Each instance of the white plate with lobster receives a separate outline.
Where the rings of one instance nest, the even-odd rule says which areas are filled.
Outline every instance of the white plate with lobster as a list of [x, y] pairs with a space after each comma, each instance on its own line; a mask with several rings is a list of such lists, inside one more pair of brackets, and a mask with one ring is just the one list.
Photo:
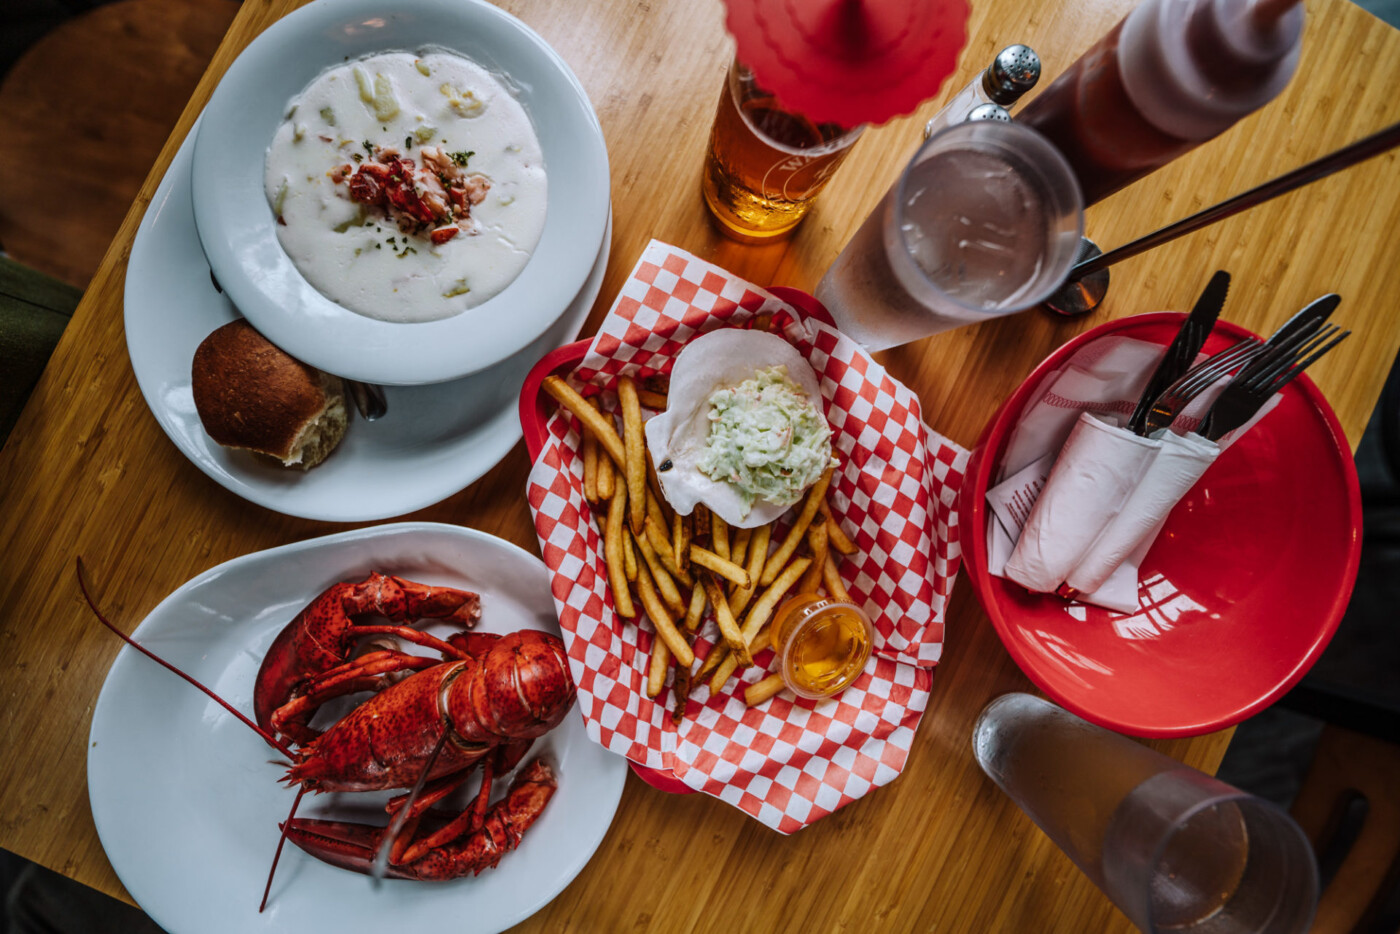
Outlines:
[[[257, 907], [295, 790], [280, 783], [287, 765], [263, 739], [209, 698], [130, 648], [122, 649], [108, 675], [93, 716], [88, 762], [89, 799], [100, 839], [124, 887], [161, 927], [175, 934], [243, 934], [260, 931], [342, 934], [412, 929], [495, 932], [515, 924], [544, 906], [582, 870], [610, 826], [625, 781], [626, 762], [589, 740], [577, 709], [535, 743], [520, 768], [542, 758], [554, 769], [558, 789], [518, 845], [493, 869], [445, 882], [388, 880], [376, 887], [368, 877], [327, 864], [290, 845], [285, 848], [263, 913]], [[217, 566], [180, 587], [151, 612], [132, 635], [251, 717], [254, 680], [266, 652], [288, 621], [330, 585], [379, 571], [423, 583], [481, 593], [480, 631], [503, 634], [527, 627], [558, 634], [546, 568], [538, 559], [512, 544], [471, 529], [428, 523], [403, 523], [347, 532], [247, 555]], [[305, 795], [297, 817], [387, 823], [382, 807], [391, 793]], [[501, 797], [512, 776], [500, 776], [492, 799]], [[105, 586], [99, 571], [93, 581], [99, 606]], [[417, 628], [443, 636], [451, 629], [426, 624]]]

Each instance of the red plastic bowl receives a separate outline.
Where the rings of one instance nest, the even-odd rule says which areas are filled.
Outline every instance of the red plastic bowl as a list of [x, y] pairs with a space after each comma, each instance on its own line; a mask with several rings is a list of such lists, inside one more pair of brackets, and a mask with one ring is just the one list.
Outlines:
[[[1173, 512], [1140, 570], [1140, 612], [1129, 617], [1027, 590], [987, 572], [986, 522], [993, 521], [984, 496], [1002, 460], [1010, 432], [1039, 381], [1088, 343], [1113, 334], [1167, 345], [1185, 316], [1165, 311], [1111, 321], [1068, 342], [1043, 362], [999, 409], [972, 454], [960, 501], [965, 563], [976, 592], [1005, 646], [1023, 671], [1056, 702], [1088, 720], [1124, 733], [1148, 737], [1192, 736], [1228, 727], [1264, 709], [1297, 682], [1323, 651], [1344, 613], [1358, 570], [1362, 521], [1359, 487], [1351, 449], [1328, 403], [1305, 374], [1288, 385], [1278, 406], [1219, 458]], [[1204, 348], [1213, 353], [1250, 333], [1222, 320]]]
[[[543, 379], [554, 373], [565, 375], [576, 367], [585, 356], [592, 339], [585, 339], [561, 347], [544, 356], [528, 373], [522, 388], [519, 403], [519, 414], [528, 454], [532, 463], [538, 456], [548, 437], [545, 425], [553, 410], [553, 403], [542, 388]], [[791, 305], [804, 315], [832, 324], [829, 312], [808, 293], [793, 288], [776, 286], [769, 289], [771, 293]], [[669, 770], [658, 770], [632, 762], [630, 767], [643, 780], [659, 790], [680, 794], [693, 793], [694, 789], [686, 785]]]

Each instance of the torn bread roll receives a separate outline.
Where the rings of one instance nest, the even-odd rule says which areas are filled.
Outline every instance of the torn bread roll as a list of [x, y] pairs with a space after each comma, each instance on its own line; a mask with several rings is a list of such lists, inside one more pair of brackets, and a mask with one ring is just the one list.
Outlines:
[[216, 329], [197, 347], [192, 366], [192, 388], [196, 409], [207, 434], [221, 446], [248, 450], [272, 459], [286, 467], [308, 469], [322, 462], [340, 442], [349, 423], [341, 380], [293, 358], [265, 338], [242, 318]]

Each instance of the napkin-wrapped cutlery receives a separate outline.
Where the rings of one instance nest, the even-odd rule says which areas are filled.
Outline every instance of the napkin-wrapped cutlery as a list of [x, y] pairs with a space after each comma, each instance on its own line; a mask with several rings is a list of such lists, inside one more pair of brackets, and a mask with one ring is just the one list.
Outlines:
[[[1137, 568], [1175, 504], [1188, 492], [1226, 445], [1271, 409], [1276, 391], [1342, 339], [1322, 326], [1339, 299], [1330, 295], [1305, 307], [1262, 345], [1239, 344], [1192, 370], [1160, 393], [1142, 417], [1142, 402], [1134, 413], [1138, 434], [1084, 411], [1054, 463], [1003, 571], [1005, 576], [1036, 592], [1056, 592], [1122, 612], [1135, 611]], [[1174, 432], [1168, 428], [1191, 400], [1183, 385], [1194, 395], [1217, 384], [1223, 375], [1238, 366], [1241, 371], [1219, 398], [1230, 392], [1219, 418], [1202, 417], [1198, 432], [1185, 432], [1193, 420], [1185, 417]], [[1172, 360], [1170, 349], [1157, 369], [1159, 374]]]

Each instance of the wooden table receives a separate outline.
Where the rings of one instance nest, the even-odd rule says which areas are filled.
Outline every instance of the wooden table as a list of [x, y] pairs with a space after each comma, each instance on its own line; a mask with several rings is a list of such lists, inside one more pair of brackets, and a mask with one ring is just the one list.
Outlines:
[[[0, 662], [6, 754], [0, 767], [0, 845], [106, 892], [126, 897], [94, 834], [83, 778], [90, 713], [118, 643], [94, 625], [78, 595], [72, 557], [84, 555], [109, 614], [130, 628], [181, 583], [227, 558], [341, 529], [253, 508], [200, 473], [163, 435], [137, 389], [122, 336], [122, 295], [126, 256], [151, 193], [218, 80], [238, 51], [298, 0], [247, 0], [132, 208], [0, 460], [3, 634]], [[631, 776], [609, 835], [577, 880], [521, 930], [789, 930], [1092, 931], [1127, 928], [1127, 922], [987, 779], [969, 754], [973, 717], [991, 696], [1027, 687], [962, 579], [954, 592], [945, 653], [907, 768], [898, 781], [792, 837], [781, 837], [712, 798], [661, 794]], [[1188, 306], [1212, 269], [1229, 268], [1235, 276], [1227, 317], [1254, 330], [1269, 330], [1318, 293], [1336, 290], [1346, 298], [1338, 314], [1356, 334], [1312, 371], [1356, 444], [1399, 346], [1400, 187], [1395, 152], [1119, 266], [1107, 304], [1089, 318], [1067, 322], [1037, 311], [954, 332], [883, 354], [886, 365], [919, 393], [931, 424], [968, 446], [1001, 400], [1054, 346], [1109, 317]], [[697, 190], [705, 142], [730, 49], [720, 4], [623, 0], [535, 3], [504, 4], [544, 36], [576, 71], [599, 113], [610, 151], [616, 228], [603, 292], [585, 330], [591, 334], [649, 237], [671, 242], [756, 281], [811, 288], [905, 161], [939, 102], [867, 134], [791, 241], [757, 248], [724, 241], [709, 225]], [[1090, 210], [1087, 229], [1103, 246], [1114, 246], [1400, 119], [1400, 35], [1344, 0], [1308, 0], [1309, 23], [1299, 75], [1279, 101], [1198, 151]], [[1131, 6], [1130, 0], [1047, 5], [985, 0], [972, 13], [962, 69], [943, 88], [946, 99], [1008, 42], [1028, 41], [1055, 75]], [[521, 487], [527, 459], [521, 445], [476, 485], [412, 517], [474, 526], [537, 550]], [[1156, 746], [1196, 767], [1215, 770], [1230, 738], [1228, 732]]]

